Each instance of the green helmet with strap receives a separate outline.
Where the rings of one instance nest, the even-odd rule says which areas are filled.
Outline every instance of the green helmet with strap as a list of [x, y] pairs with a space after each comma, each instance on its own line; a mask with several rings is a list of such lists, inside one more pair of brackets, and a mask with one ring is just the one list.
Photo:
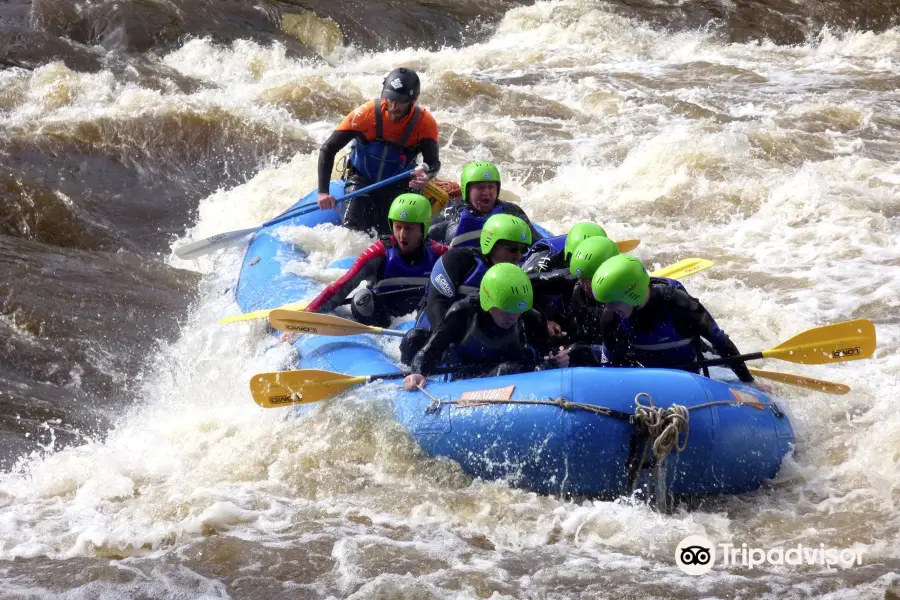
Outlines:
[[430, 201], [425, 196], [414, 193], [405, 193], [396, 197], [390, 207], [388, 215], [389, 225], [393, 227], [393, 221], [400, 221], [414, 223], [421, 223], [424, 228], [423, 232], [427, 234], [430, 227], [432, 214]]
[[487, 219], [481, 231], [480, 238], [481, 253], [487, 256], [491, 251], [498, 240], [504, 240], [529, 246], [532, 242], [531, 228], [522, 218], [506, 214], [496, 214]]
[[606, 261], [597, 269], [592, 279], [592, 290], [595, 298], [599, 303], [622, 302], [635, 307], [640, 306], [643, 301], [650, 284], [650, 277], [640, 260], [633, 256], [625, 254], [619, 254]]
[[568, 262], [579, 246], [586, 239], [597, 236], [608, 237], [604, 229], [598, 225], [590, 222], [580, 222], [573, 226], [569, 231], [567, 235], [564, 250], [564, 259]]
[[494, 163], [486, 162], [469, 162], [463, 168], [460, 179], [460, 185], [463, 202], [467, 202], [467, 188], [470, 183], [488, 182], [496, 182], [498, 193], [501, 185], [499, 170]]
[[509, 263], [502, 263], [493, 266], [485, 273], [480, 284], [480, 304], [483, 311], [488, 311], [492, 308], [497, 308], [505, 312], [522, 314], [533, 307], [533, 287], [529, 277], [520, 267]]
[[620, 254], [616, 243], [604, 236], [595, 236], [584, 240], [578, 246], [570, 261], [570, 273], [580, 279], [591, 279], [599, 267], [607, 260]]

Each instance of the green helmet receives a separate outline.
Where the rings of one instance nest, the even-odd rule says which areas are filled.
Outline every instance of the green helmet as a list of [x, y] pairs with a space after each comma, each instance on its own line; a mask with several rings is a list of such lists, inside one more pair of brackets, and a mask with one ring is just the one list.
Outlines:
[[405, 193], [396, 197], [390, 207], [388, 215], [389, 225], [393, 228], [393, 220], [414, 223], [421, 223], [424, 228], [424, 233], [428, 232], [431, 222], [431, 205], [429, 200], [425, 196], [414, 193]]
[[469, 162], [463, 168], [460, 179], [460, 185], [463, 202], [467, 202], [467, 188], [470, 183], [475, 183], [487, 181], [496, 182], [498, 187], [498, 194], [501, 185], [499, 169], [493, 163], [487, 162]]
[[595, 298], [599, 303], [622, 302], [637, 307], [642, 303], [650, 283], [650, 277], [640, 260], [633, 256], [624, 254], [620, 254], [609, 259], [598, 268], [592, 279], [592, 290]]
[[480, 238], [481, 253], [486, 256], [491, 252], [497, 240], [505, 240], [530, 246], [532, 242], [531, 230], [528, 224], [521, 218], [503, 213], [494, 215], [487, 219], [481, 231]]
[[615, 242], [604, 236], [595, 236], [584, 240], [578, 246], [570, 261], [570, 273], [579, 279], [591, 279], [599, 267], [607, 260], [619, 254], [619, 250]]
[[492, 266], [483, 276], [480, 286], [480, 305], [485, 312], [495, 307], [503, 311], [511, 313], [523, 313], [532, 308], [533, 304], [533, 287], [529, 277], [520, 267], [509, 263], [503, 263]]
[[564, 260], [568, 262], [583, 240], [596, 236], [609, 237], [603, 228], [591, 222], [580, 222], [573, 226], [569, 231], [567, 235], [564, 250]]

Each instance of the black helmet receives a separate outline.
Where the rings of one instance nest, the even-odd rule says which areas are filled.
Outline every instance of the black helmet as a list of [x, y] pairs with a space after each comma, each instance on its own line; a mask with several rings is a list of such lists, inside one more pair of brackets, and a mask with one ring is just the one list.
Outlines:
[[397, 68], [386, 75], [383, 82], [382, 98], [403, 103], [412, 102], [418, 99], [420, 91], [420, 81], [418, 75], [412, 69], [404, 68]]

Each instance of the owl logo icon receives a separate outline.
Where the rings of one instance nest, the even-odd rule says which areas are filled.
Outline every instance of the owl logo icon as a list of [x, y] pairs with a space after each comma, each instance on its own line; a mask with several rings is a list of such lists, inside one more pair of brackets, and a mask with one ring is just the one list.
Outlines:
[[715, 547], [709, 539], [700, 535], [690, 535], [682, 540], [677, 546], [675, 552], [676, 564], [681, 571], [689, 575], [702, 575], [709, 572], [715, 564]]

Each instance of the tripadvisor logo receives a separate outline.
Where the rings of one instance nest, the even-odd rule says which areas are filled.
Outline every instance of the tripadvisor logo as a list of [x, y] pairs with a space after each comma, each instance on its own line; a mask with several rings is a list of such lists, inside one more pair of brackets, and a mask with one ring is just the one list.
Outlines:
[[701, 575], [710, 571], [713, 567], [715, 563], [715, 547], [706, 537], [698, 535], [692, 535], [683, 539], [676, 548], [675, 557], [677, 566], [685, 573], [691, 575]]
[[715, 566], [718, 555], [720, 566], [727, 568], [735, 567], [752, 568], [762, 565], [816, 565], [832, 567], [837, 566], [844, 568], [862, 564], [862, 550], [847, 548], [843, 549], [827, 548], [823, 543], [816, 547], [799, 544], [790, 547], [752, 548], [745, 544], [738, 546], [731, 542], [714, 544], [706, 537], [699, 535], [691, 535], [680, 541], [675, 550], [675, 561], [680, 570], [689, 575], [702, 575], [707, 573]]

